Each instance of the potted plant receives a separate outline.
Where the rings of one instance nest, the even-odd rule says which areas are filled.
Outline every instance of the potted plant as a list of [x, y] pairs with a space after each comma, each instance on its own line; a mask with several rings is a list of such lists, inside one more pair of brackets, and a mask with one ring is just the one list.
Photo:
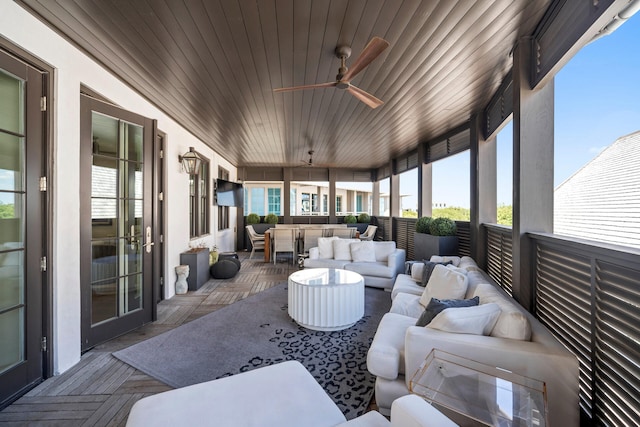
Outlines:
[[456, 225], [454, 221], [448, 218], [442, 218], [420, 217], [416, 223], [416, 231], [414, 234], [414, 260], [428, 260], [434, 255], [439, 255], [443, 256], [450, 255], [458, 255], [458, 238], [456, 235]]
[[247, 215], [246, 220], [246, 224], [249, 225], [259, 224], [260, 222], [260, 216], [254, 213], [251, 213]]
[[270, 213], [264, 217], [264, 222], [268, 224], [277, 224], [279, 220], [277, 215]]
[[344, 223], [349, 224], [356, 224], [357, 222], [357, 218], [353, 215], [349, 214], [344, 217]]
[[369, 224], [371, 219], [369, 215], [366, 213], [362, 213], [358, 215], [357, 220], [358, 223]]

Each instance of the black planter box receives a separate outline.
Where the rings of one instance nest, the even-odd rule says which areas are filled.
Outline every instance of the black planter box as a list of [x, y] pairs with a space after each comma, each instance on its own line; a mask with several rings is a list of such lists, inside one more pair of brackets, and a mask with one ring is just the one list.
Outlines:
[[429, 234], [419, 233], [414, 233], [414, 259], [420, 261], [425, 259], [428, 260], [434, 255], [447, 256], [458, 256], [458, 236], [434, 236]]
[[189, 290], [196, 290], [209, 280], [210, 276], [209, 269], [209, 249], [204, 248], [197, 251], [191, 252], [185, 252], [180, 254], [180, 264], [189, 266], [189, 275], [187, 279], [188, 287]]

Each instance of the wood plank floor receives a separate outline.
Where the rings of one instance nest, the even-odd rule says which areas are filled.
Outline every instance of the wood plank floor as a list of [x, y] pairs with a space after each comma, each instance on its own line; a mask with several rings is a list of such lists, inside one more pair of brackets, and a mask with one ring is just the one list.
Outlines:
[[171, 389], [163, 383], [135, 369], [112, 356], [112, 352], [116, 351], [172, 329], [232, 303], [286, 281], [289, 274], [298, 268], [294, 265], [279, 261], [276, 265], [263, 263], [261, 252], [248, 261], [248, 253], [239, 252], [242, 263], [241, 271], [231, 280], [211, 280], [198, 290], [163, 301], [158, 306], [158, 320], [120, 337], [98, 346], [82, 355], [80, 362], [63, 374], [48, 379], [0, 412], [0, 425], [41, 426], [117, 426], [125, 424], [131, 406], [140, 398]]

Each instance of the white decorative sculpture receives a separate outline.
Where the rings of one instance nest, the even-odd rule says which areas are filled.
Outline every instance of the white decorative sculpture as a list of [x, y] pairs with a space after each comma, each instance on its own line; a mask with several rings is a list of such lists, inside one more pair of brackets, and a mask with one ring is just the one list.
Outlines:
[[189, 265], [178, 265], [175, 269], [177, 276], [177, 280], [175, 286], [175, 290], [176, 294], [187, 294], [188, 289], [187, 277], [189, 276]]

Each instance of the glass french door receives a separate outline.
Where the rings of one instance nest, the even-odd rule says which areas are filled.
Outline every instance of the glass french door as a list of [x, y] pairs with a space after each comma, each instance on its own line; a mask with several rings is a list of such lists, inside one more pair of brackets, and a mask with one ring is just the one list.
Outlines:
[[82, 345], [83, 351], [151, 321], [155, 300], [152, 295], [154, 228], [152, 222], [153, 160], [154, 124], [151, 120], [83, 95], [82, 99], [81, 182], [81, 232], [82, 326]]
[[40, 262], [44, 255], [43, 248], [44, 197], [39, 187], [40, 178], [43, 173], [43, 114], [40, 107], [40, 100], [43, 94], [43, 74], [16, 58], [0, 50], [0, 409], [43, 379], [45, 371], [44, 357], [43, 294], [43, 273]]

